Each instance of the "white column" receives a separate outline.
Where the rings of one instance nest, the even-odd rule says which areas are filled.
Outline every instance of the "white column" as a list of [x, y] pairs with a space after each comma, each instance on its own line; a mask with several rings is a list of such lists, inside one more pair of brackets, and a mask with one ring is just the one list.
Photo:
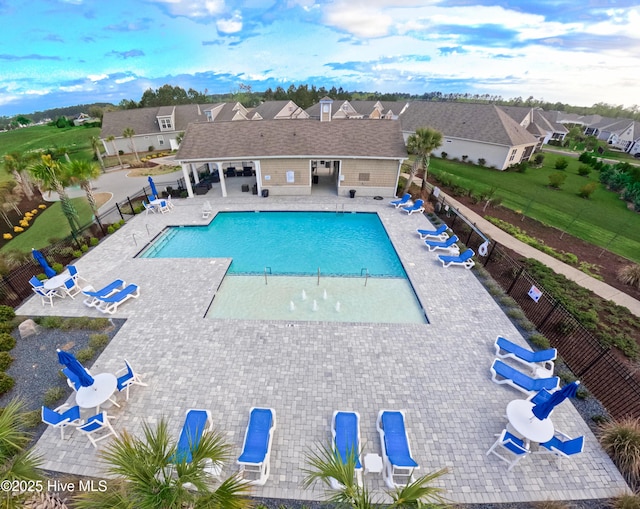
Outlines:
[[222, 197], [227, 197], [226, 183], [225, 178], [224, 172], [222, 170], [222, 163], [216, 162], [216, 166], [217, 166], [220, 178]]
[[256, 173], [256, 178], [258, 195], [261, 196], [262, 192], [262, 188], [261, 181], [262, 183], [261, 172], [260, 162], [259, 160], [255, 160], [253, 161]]
[[200, 182], [197, 170], [197, 167], [195, 163], [191, 163], [193, 164], [190, 164], [191, 171], [194, 177], [194, 181], [196, 185], [197, 184]]
[[191, 186], [190, 178], [189, 173], [189, 164], [182, 163], [181, 166], [185, 183], [189, 198], [193, 198], [194, 197], [193, 190]]

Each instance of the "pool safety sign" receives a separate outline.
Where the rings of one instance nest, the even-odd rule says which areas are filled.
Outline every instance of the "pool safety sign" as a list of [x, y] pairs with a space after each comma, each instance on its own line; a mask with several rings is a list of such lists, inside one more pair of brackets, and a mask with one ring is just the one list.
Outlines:
[[536, 286], [532, 286], [530, 290], [528, 291], [528, 295], [537, 303], [542, 295], [542, 293]]

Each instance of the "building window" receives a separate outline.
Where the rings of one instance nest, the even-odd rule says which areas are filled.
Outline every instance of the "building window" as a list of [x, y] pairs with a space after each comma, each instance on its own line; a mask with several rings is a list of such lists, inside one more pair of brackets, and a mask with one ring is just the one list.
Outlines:
[[509, 161], [513, 161], [514, 160], [517, 153], [517, 149], [513, 149], [511, 153]]
[[164, 138], [162, 136], [158, 136], [157, 138], [158, 144], [159, 145], [161, 146], [164, 145]]
[[173, 129], [171, 118], [160, 118], [159, 121], [161, 130], [169, 130]]

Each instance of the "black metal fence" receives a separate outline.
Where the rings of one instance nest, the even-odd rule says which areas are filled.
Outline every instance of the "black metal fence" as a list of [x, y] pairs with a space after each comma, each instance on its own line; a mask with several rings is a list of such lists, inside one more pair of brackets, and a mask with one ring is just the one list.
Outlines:
[[[486, 256], [477, 258], [503, 290], [516, 301], [527, 317], [558, 351], [567, 366], [584, 385], [605, 407], [612, 417], [619, 418], [630, 416], [640, 418], [640, 376], [620, 352], [602, 345], [595, 336], [580, 323], [563, 305], [544, 290], [519, 262], [513, 259], [504, 248], [492, 241], [443, 197], [439, 197], [436, 203], [437, 216], [454, 231], [461, 241], [478, 253], [479, 247], [488, 240], [490, 244]], [[537, 302], [528, 294], [533, 286], [542, 292]]]

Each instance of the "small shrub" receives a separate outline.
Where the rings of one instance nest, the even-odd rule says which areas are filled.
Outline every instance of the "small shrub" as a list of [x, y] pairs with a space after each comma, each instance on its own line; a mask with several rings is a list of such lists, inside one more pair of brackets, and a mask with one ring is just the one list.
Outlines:
[[481, 166], [485, 166], [486, 164], [486, 159], [482, 158], [479, 158], [478, 161], [478, 165]]
[[43, 397], [43, 405], [50, 407], [55, 407], [57, 403], [65, 396], [66, 392], [64, 388], [57, 386], [59, 387], [52, 387], [48, 389], [45, 393]]
[[587, 165], [581, 165], [578, 170], [578, 174], [581, 176], [588, 176], [591, 171], [591, 167]]
[[99, 243], [99, 239], [95, 237], [91, 237], [89, 240], [89, 243], [91, 247], [94, 247], [98, 245]]
[[121, 227], [120, 223], [114, 223], [113, 226], [114, 229], [117, 230]]
[[76, 258], [81, 258], [83, 254], [81, 250], [74, 250], [73, 253], [73, 257]]
[[620, 496], [615, 498], [611, 500], [610, 506], [614, 509], [640, 509], [640, 494], [624, 494]]
[[536, 509], [569, 509], [572, 507], [571, 504], [562, 501], [550, 500], [544, 501], [538, 501], [533, 504]]
[[549, 340], [544, 336], [540, 334], [534, 334], [529, 338], [529, 342], [535, 346], [541, 349], [546, 349], [551, 348], [551, 346]]
[[617, 277], [618, 281], [622, 282], [623, 284], [638, 288], [640, 288], [640, 265], [636, 264], [632, 264], [621, 268], [618, 272]]
[[586, 184], [579, 189], [578, 194], [581, 198], [589, 199], [591, 195], [596, 189], [598, 185], [596, 182], [591, 182], [587, 184]]
[[51, 266], [52, 269], [58, 274], [60, 274], [64, 269], [64, 265], [60, 263], [53, 263]]
[[557, 173], [553, 173], [548, 176], [549, 182], [549, 186], [555, 189], [559, 189], [564, 183], [566, 181], [567, 175], [559, 172], [555, 172]]
[[88, 361], [92, 360], [95, 355], [95, 352], [93, 348], [89, 347], [81, 349], [75, 355], [78, 361], [82, 363], [88, 362]]
[[42, 422], [41, 417], [41, 410], [32, 410], [34, 411], [25, 412], [23, 415], [23, 423], [24, 427], [28, 430], [34, 429]]
[[640, 478], [640, 420], [628, 417], [620, 420], [616, 420], [610, 421], [600, 426], [599, 431], [599, 440], [602, 447], [607, 452], [623, 475], [631, 485], [635, 485]]
[[0, 322], [8, 322], [13, 320], [14, 319], [16, 315], [14, 310], [12, 307], [4, 305], [0, 305]]
[[47, 316], [41, 318], [38, 322], [42, 327], [50, 329], [57, 329], [61, 328], [63, 321], [61, 317], [55, 316]]
[[521, 309], [517, 308], [511, 308], [506, 311], [506, 315], [510, 318], [514, 320], [519, 320], [526, 319], [526, 317], [524, 313]]
[[107, 233], [109, 234], [113, 234], [115, 232], [115, 228], [111, 225], [107, 227]]
[[14, 379], [5, 373], [4, 372], [0, 372], [0, 395], [4, 394], [13, 388], [15, 382]]
[[444, 151], [442, 151], [440, 155], [441, 158], [443, 159], [447, 159], [448, 153]]
[[0, 334], [3, 333], [11, 333], [15, 327], [14, 323], [13, 321], [10, 321], [6, 322], [0, 322]]
[[0, 371], [6, 371], [12, 363], [14, 359], [8, 352], [4, 351], [0, 352]]
[[84, 253], [88, 252], [89, 248], [89, 247], [85, 244], [81, 246], [81, 251]]
[[8, 351], [12, 350], [15, 346], [16, 342], [15, 338], [9, 333], [2, 333], [0, 336], [0, 351]]
[[558, 170], [565, 170], [569, 165], [569, 160], [563, 157], [559, 157], [556, 161], [554, 167]]
[[535, 165], [539, 167], [542, 166], [543, 163], [545, 158], [544, 154], [540, 153], [539, 153], [534, 156], [534, 160], [533, 161]]
[[108, 335], [104, 334], [92, 334], [89, 339], [89, 347], [96, 350], [101, 350], [108, 345], [109, 341]]
[[151, 152], [152, 152], [156, 149], [155, 148], [153, 145], [149, 145], [148, 147], [148, 151]]

